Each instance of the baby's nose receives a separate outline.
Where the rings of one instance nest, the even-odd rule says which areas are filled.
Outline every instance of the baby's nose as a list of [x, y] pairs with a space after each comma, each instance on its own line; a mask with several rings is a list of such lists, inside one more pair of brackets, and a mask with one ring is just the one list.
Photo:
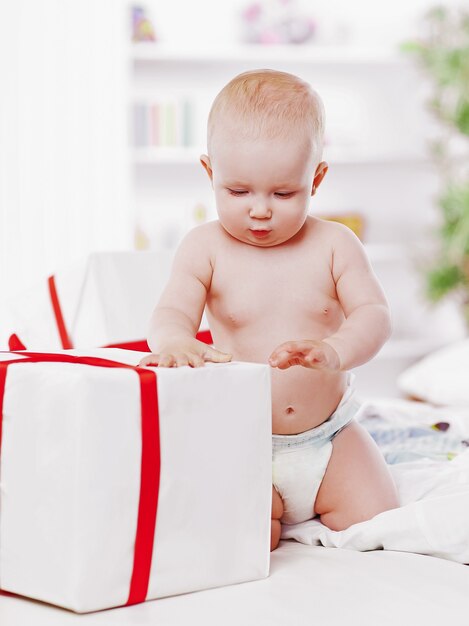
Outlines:
[[257, 199], [253, 201], [250, 210], [250, 216], [256, 218], [267, 218], [271, 217], [271, 210], [267, 202], [261, 199]]

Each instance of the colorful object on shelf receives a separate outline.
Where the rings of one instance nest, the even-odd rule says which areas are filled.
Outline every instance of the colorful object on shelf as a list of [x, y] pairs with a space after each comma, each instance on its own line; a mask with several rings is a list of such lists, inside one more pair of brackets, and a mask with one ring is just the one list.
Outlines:
[[193, 211], [193, 217], [195, 224], [201, 224], [207, 221], [207, 208], [204, 204], [200, 203], [197, 203], [194, 208]]
[[447, 422], [440, 422], [433, 424], [432, 427], [435, 430], [445, 432], [450, 428], [450, 424]]
[[191, 101], [185, 97], [178, 99], [164, 100], [156, 102], [135, 103], [133, 110], [134, 136], [134, 146], [139, 147], [152, 146], [173, 147], [178, 146], [187, 147], [193, 145], [193, 106]]
[[137, 42], [152, 42], [156, 41], [155, 32], [151, 21], [146, 14], [146, 10], [143, 6], [137, 5], [131, 6], [132, 24], [132, 41]]
[[365, 222], [364, 217], [358, 214], [347, 214], [342, 214], [321, 216], [327, 220], [337, 222], [343, 224], [352, 230], [356, 234], [359, 239], [363, 241], [364, 233]]
[[301, 44], [311, 40], [315, 34], [316, 28], [315, 21], [301, 10], [296, 0], [266, 0], [259, 2], [251, 3], [241, 12], [242, 36], [243, 41], [247, 43], [266, 44]]
[[148, 237], [143, 229], [137, 226], [135, 230], [134, 237], [134, 247], [136, 251], [148, 250], [150, 246], [150, 242]]

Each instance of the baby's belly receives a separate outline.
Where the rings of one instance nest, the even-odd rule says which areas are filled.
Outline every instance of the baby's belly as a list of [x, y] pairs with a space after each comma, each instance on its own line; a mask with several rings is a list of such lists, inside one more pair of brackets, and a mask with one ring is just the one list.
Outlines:
[[[346, 373], [315, 370], [299, 366], [294, 366], [284, 370], [271, 367], [272, 393], [272, 431], [277, 434], [293, 434], [305, 431], [321, 424], [334, 412], [346, 389]], [[278, 336], [268, 337], [265, 332], [256, 334], [257, 340], [250, 335], [242, 337], [224, 332], [217, 332], [213, 327], [212, 331], [215, 347], [232, 355], [235, 361], [266, 363], [273, 349], [287, 338]], [[291, 334], [300, 337], [306, 334], [302, 332]], [[319, 334], [312, 333], [313, 338]]]
[[[272, 315], [256, 315], [249, 311], [230, 317], [214, 314], [213, 310], [208, 309], [207, 313], [215, 347], [224, 352], [232, 354], [233, 360], [267, 364], [272, 351], [278, 346], [286, 341], [307, 338], [321, 340], [333, 334], [343, 321], [343, 312], [329, 303], [330, 315], [317, 318], [308, 311], [298, 312], [294, 318], [288, 310]], [[345, 392], [347, 376], [346, 372], [336, 372], [312, 369], [301, 366], [294, 366], [284, 370], [271, 367], [272, 393], [272, 431], [277, 434], [296, 434], [320, 425], [333, 413]], [[289, 324], [284, 323], [289, 314]]]
[[293, 434], [305, 431], [321, 424], [333, 413], [340, 401], [346, 389], [346, 372], [335, 373], [309, 369], [299, 366], [293, 366], [286, 370], [271, 368], [272, 380], [272, 427], [273, 433], [282, 434]]

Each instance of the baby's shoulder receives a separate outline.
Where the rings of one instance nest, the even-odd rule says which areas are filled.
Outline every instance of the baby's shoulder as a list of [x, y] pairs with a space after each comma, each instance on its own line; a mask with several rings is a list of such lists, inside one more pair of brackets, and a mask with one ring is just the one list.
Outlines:
[[173, 265], [173, 271], [194, 275], [205, 285], [209, 285], [214, 266], [215, 250], [214, 240], [218, 237], [216, 223], [210, 222], [198, 226], [187, 232], [179, 244], [174, 256]]
[[200, 251], [210, 252], [213, 247], [220, 236], [220, 229], [221, 227], [218, 221], [214, 220], [195, 227], [186, 234], [181, 245], [188, 248], [196, 248]]
[[311, 233], [321, 238], [321, 241], [328, 243], [334, 248], [342, 246], [357, 246], [361, 247], [361, 243], [359, 239], [349, 227], [336, 221], [310, 216], [308, 217]]

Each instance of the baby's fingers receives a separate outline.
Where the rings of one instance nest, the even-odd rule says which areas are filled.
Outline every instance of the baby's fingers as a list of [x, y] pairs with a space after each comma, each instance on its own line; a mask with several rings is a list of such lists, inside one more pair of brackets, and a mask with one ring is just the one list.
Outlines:
[[159, 354], [151, 354], [141, 359], [138, 365], [139, 367], [152, 366], [158, 366], [159, 362]]
[[307, 367], [321, 367], [325, 363], [326, 359], [325, 355], [323, 350], [317, 349], [312, 349], [304, 358], [304, 365]]
[[291, 353], [284, 351], [275, 351], [269, 358], [269, 364], [274, 367], [280, 367], [284, 365], [291, 357]]
[[197, 354], [194, 353], [189, 355], [189, 365], [193, 367], [203, 367], [205, 363], [205, 362], [203, 358]]
[[297, 364], [299, 353], [297, 346], [295, 342], [289, 341], [277, 346], [270, 356], [269, 359], [269, 364], [273, 367], [277, 367], [280, 369], [285, 369], [293, 365]]
[[269, 363], [272, 367], [276, 367], [282, 370], [297, 365], [303, 365], [303, 358], [301, 354], [295, 353], [289, 352], [291, 353], [280, 353], [274, 358], [269, 358]]
[[175, 363], [176, 367], [187, 366], [189, 365], [189, 359], [187, 355], [183, 353], [177, 353], [175, 356]]
[[215, 349], [211, 347], [207, 347], [204, 353], [204, 357], [205, 361], [213, 362], [218, 363], [228, 362], [232, 360], [232, 355], [230, 354], [224, 353]]
[[326, 360], [323, 349], [318, 341], [308, 340], [303, 340], [299, 341], [292, 341], [286, 342], [278, 346], [271, 354], [269, 360], [269, 364], [273, 367], [277, 367], [280, 369], [285, 369], [291, 366], [298, 365], [314, 368], [319, 368], [323, 366]]
[[186, 366], [197, 367], [202, 367], [206, 361], [222, 363], [232, 361], [232, 355], [221, 352], [209, 346], [207, 347], [202, 355], [192, 352], [176, 352], [173, 354], [151, 354], [145, 357], [139, 362], [139, 366], [178, 367]]
[[140, 362], [138, 366], [148, 366], [169, 367], [173, 367], [176, 363], [176, 358], [172, 355], [167, 355], [153, 354], [143, 358]]

